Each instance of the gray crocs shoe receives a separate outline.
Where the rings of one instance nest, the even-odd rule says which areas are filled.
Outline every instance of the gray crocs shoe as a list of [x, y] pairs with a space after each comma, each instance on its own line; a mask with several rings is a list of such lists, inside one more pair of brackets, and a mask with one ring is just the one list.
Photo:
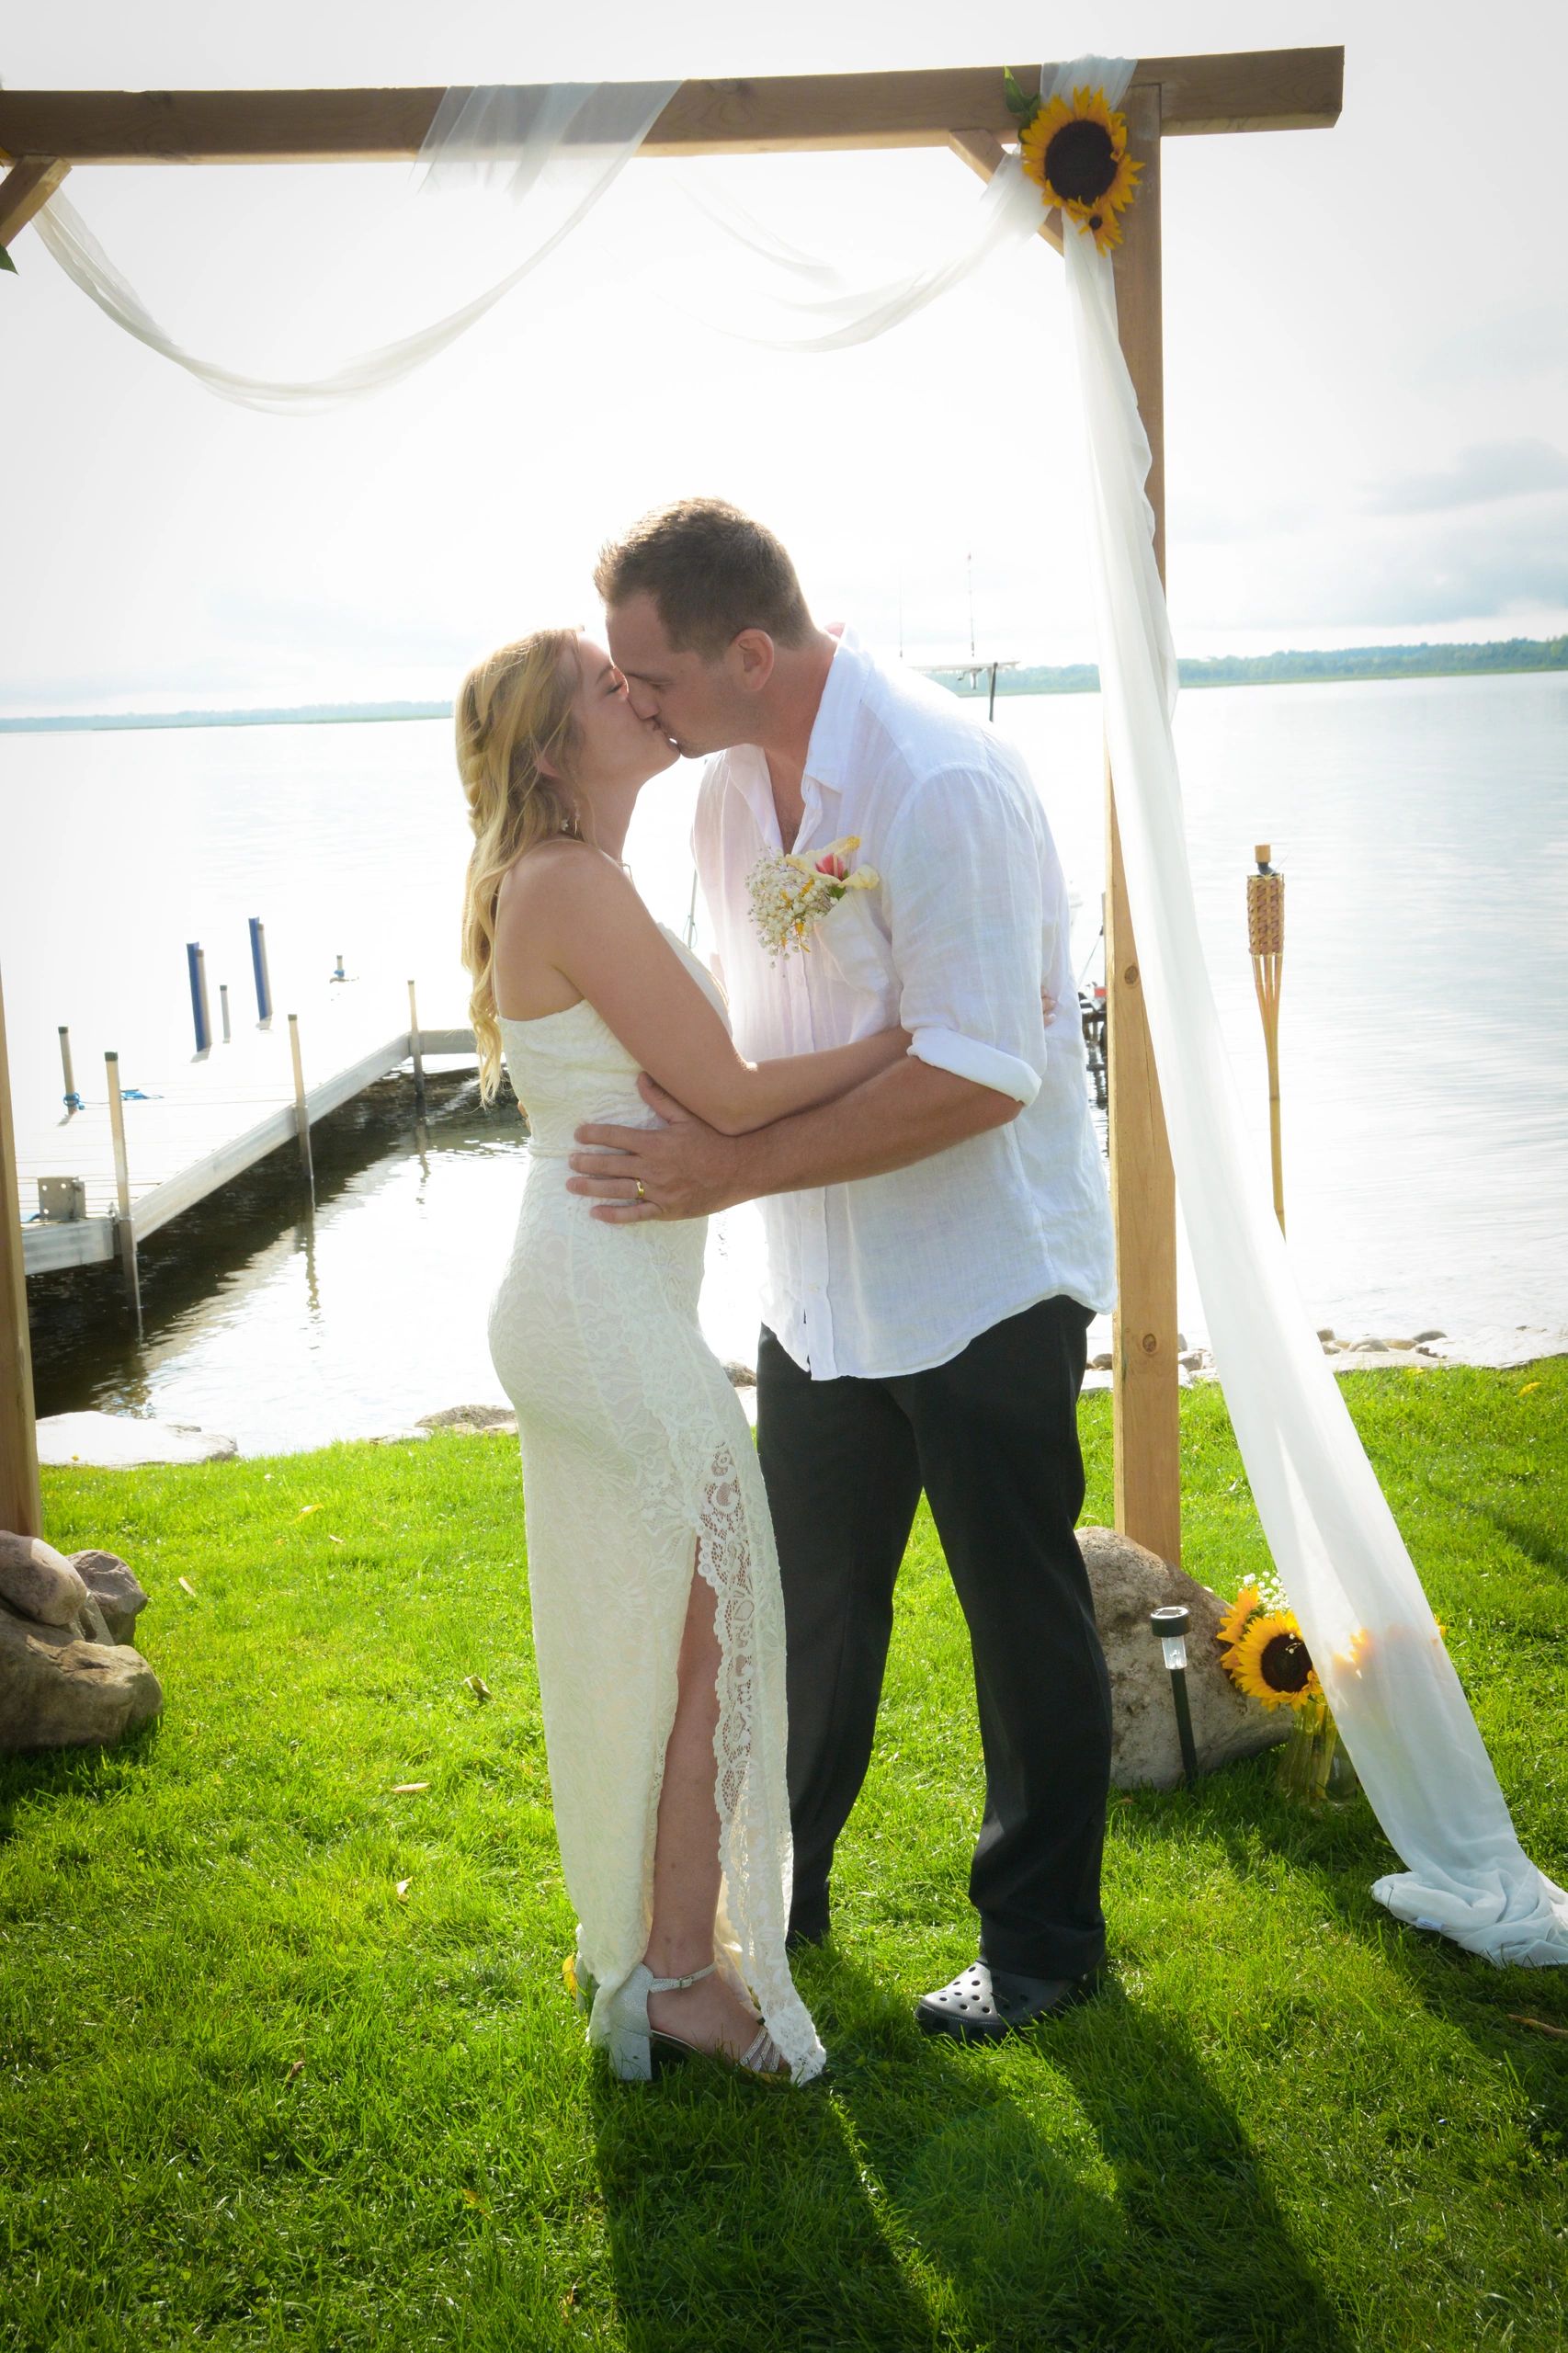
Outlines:
[[923, 1996], [915, 2008], [915, 2022], [924, 2031], [967, 2042], [1001, 2040], [1007, 2035], [1062, 2012], [1089, 1997], [1100, 1983], [1097, 1971], [1078, 1978], [1046, 1979], [993, 1970], [980, 1959], [948, 1985]]

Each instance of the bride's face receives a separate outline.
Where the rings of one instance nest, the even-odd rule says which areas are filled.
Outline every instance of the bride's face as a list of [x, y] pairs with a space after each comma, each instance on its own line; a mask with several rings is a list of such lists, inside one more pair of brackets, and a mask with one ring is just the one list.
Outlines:
[[596, 788], [623, 789], [639, 785], [676, 762], [678, 750], [657, 721], [640, 717], [632, 706], [625, 679], [605, 647], [585, 637], [578, 638], [575, 650], [579, 678], [574, 705], [580, 736], [575, 767], [581, 787], [591, 796]]

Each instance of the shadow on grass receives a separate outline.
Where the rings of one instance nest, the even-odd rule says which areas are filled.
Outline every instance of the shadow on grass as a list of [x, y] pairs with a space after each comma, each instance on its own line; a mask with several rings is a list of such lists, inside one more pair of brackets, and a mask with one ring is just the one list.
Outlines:
[[919, 2353], [922, 2347], [986, 2347], [993, 2353], [1121, 2347], [1184, 2353], [1346, 2344], [1334, 2310], [1291, 2239], [1233, 2111], [1210, 2081], [1178, 2024], [1139, 2009], [1113, 1983], [1096, 2002], [1005, 2052], [969, 2050], [919, 2034], [904, 1995], [895, 1997], [832, 1949], [808, 1961], [801, 1979], [833, 2056], [828, 2080], [804, 2092], [737, 2084], [712, 2069], [692, 2069], [641, 2093], [597, 2077], [594, 2121], [619, 2317], [634, 2353], [737, 2345], [797, 2353]]
[[[1216, 2088], [1178, 2021], [1139, 2007], [1112, 1977], [1095, 2001], [999, 2051], [966, 2048], [920, 2037], [900, 2005], [904, 2064], [892, 2077], [848, 2077], [840, 2093], [905, 2235], [946, 2279], [960, 2341], [1000, 2347], [1248, 2347], [1268, 2345], [1333, 2348], [1345, 2343], [1335, 2311], [1291, 2237], [1233, 2109]], [[906, 2110], [918, 2103], [933, 2113], [934, 2129], [913, 2144]]]
[[631, 2353], [710, 2353], [718, 2347], [776, 2348], [782, 2353], [847, 2353], [847, 2348], [921, 2349], [936, 2343], [922, 2299], [903, 2272], [885, 2235], [875, 2187], [865, 2176], [834, 2096], [824, 2084], [801, 2089], [738, 2081], [715, 2065], [692, 2063], [650, 2086], [619, 2085], [598, 2064], [593, 2069], [593, 2129], [619, 2319]]
[[162, 1720], [156, 1717], [130, 1733], [111, 1747], [85, 1745], [0, 1753], [0, 1847], [17, 1837], [18, 1811], [35, 1799], [51, 1797], [101, 1803], [123, 1792], [127, 1767], [142, 1764], [156, 1751]]
[[1568, 2086], [1554, 2051], [1508, 2016], [1522, 2009], [1568, 2026], [1568, 1972], [1496, 1966], [1449, 1938], [1401, 1921], [1372, 1895], [1373, 1882], [1402, 1869], [1364, 1794], [1314, 1807], [1289, 1803], [1272, 1786], [1271, 1770], [1256, 1764], [1230, 1768], [1194, 1793], [1172, 1792], [1141, 1811], [1134, 1834], [1140, 1844], [1188, 1841], [1195, 1832], [1219, 1840], [1238, 1880], [1256, 1879], [1264, 1868], [1272, 1875], [1281, 1861], [1427, 2008], [1466, 2035], [1493, 2062], [1505, 2056], [1550, 2105], [1554, 2120], [1568, 2131]]
[[1555, 1521], [1523, 1519], [1511, 1513], [1487, 1506], [1483, 1514], [1514, 1548], [1537, 1565], [1560, 1572], [1568, 1572], [1568, 1548], [1560, 1540], [1554, 1540]]

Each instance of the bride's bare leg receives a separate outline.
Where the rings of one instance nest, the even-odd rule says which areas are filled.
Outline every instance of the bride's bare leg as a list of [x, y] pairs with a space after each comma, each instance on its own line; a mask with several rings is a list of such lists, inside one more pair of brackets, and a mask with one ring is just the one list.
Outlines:
[[[694, 1575], [677, 1667], [677, 1705], [666, 1748], [657, 1818], [651, 1933], [644, 1958], [654, 1976], [686, 1975], [711, 1961], [721, 1879], [714, 1744], [719, 1711], [717, 1682], [721, 1660], [712, 1590], [699, 1571]], [[756, 2016], [719, 1976], [712, 1976], [684, 1991], [653, 1995], [649, 2001], [649, 2019], [655, 2028], [706, 2048], [722, 2049], [738, 2057], [756, 2033]]]

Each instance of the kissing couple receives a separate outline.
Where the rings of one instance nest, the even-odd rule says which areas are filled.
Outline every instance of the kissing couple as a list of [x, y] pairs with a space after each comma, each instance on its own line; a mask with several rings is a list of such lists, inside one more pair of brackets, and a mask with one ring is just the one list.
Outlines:
[[[1063, 878], [1039, 800], [1018, 754], [952, 696], [812, 621], [787, 552], [769, 530], [722, 501], [692, 498], [646, 517], [598, 559], [608, 643], [541, 629], [477, 664], [456, 700], [457, 756], [473, 835], [462, 929], [483, 1097], [494, 1097], [503, 1058], [531, 1131], [516, 1242], [489, 1313], [492, 1359], [518, 1415], [531, 1608], [557, 1835], [579, 1935], [568, 1975], [617, 2075], [638, 2079], [689, 2051], [804, 2084], [825, 2061], [789, 1956], [828, 1937], [833, 1854], [869, 1764], [899, 1567], [924, 1489], [970, 1632], [987, 1792], [970, 1878], [979, 1958], [915, 2006], [922, 2028], [967, 2041], [996, 2040], [1083, 1998], [1105, 1957], [1099, 1884], [1111, 1739], [1109, 1688], [1074, 1528], [1085, 1491], [1076, 1415], [1089, 1322], [1114, 1293], [1107, 1182], [1089, 1110]], [[620, 858], [638, 793], [679, 756], [706, 758], [692, 846], [718, 950], [711, 972], [646, 910]], [[742, 1406], [698, 1324], [707, 1216], [757, 1199], [767, 1243], [755, 1448]]]

